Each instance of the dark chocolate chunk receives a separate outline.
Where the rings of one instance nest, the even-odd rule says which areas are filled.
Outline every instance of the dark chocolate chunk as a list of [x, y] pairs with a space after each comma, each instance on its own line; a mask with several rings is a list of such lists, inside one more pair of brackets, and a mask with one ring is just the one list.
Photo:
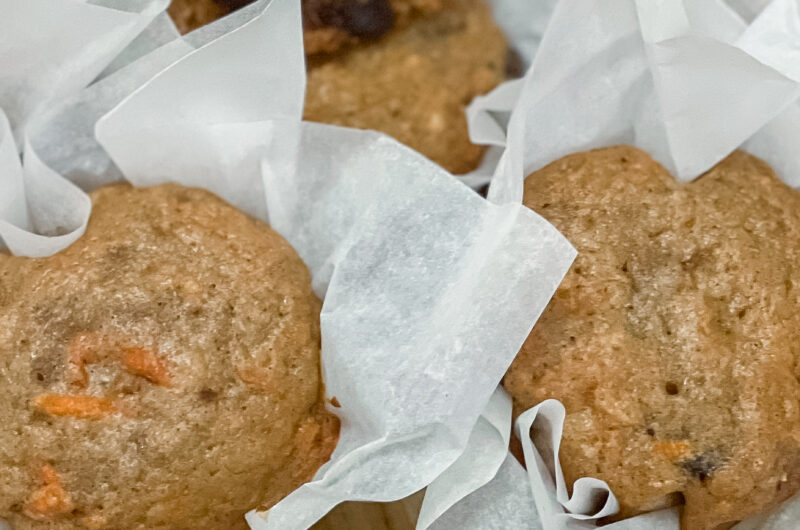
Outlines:
[[342, 29], [355, 36], [367, 40], [373, 40], [381, 37], [393, 28], [395, 21], [394, 13], [388, 0], [344, 0], [338, 8], [342, 18]]
[[389, 0], [303, 0], [302, 4], [303, 24], [305, 29], [315, 29], [323, 27], [333, 27], [341, 29], [356, 37], [366, 40], [374, 40], [380, 38], [394, 27], [395, 17]]
[[711, 477], [716, 470], [720, 465], [720, 459], [715, 453], [706, 452], [697, 455], [690, 459], [680, 462], [681, 467], [692, 476], [699, 479], [702, 482]]
[[204, 388], [199, 391], [199, 396], [202, 402], [210, 402], [215, 400], [218, 396], [217, 392], [209, 388]]

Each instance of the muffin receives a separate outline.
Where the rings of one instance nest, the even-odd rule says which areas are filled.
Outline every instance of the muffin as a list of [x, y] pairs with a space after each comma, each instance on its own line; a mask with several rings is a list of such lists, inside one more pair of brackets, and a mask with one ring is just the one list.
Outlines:
[[464, 110], [474, 97], [489, 92], [505, 79], [508, 50], [504, 36], [494, 22], [489, 9], [483, 0], [443, 0], [442, 9], [418, 17], [410, 23], [391, 30], [382, 39], [333, 53], [310, 56], [304, 119], [356, 128], [382, 131], [420, 152], [452, 173], [465, 173], [478, 166], [486, 147], [471, 144]]
[[[496, 25], [484, 0], [301, 0], [308, 73], [304, 120], [384, 132], [425, 155], [453, 173], [465, 173], [478, 166], [486, 147], [471, 144], [464, 110], [474, 97], [489, 92], [509, 76], [519, 74], [519, 59], [509, 52], [504, 36]], [[170, 12], [179, 28], [185, 32], [219, 17], [246, 2], [225, 2], [221, 0], [173, 0]]]
[[772, 507], [800, 490], [800, 290], [800, 195], [781, 182], [763, 161], [737, 151], [692, 183], [681, 184], [642, 151], [629, 147], [615, 147], [567, 156], [526, 177], [523, 203], [550, 220], [579, 250], [578, 257], [505, 376], [503, 384], [513, 398], [516, 415], [547, 398], [559, 399], [567, 410], [560, 460], [568, 484], [585, 475], [606, 480], [621, 504], [617, 519], [682, 503], [681, 528], [696, 530], [721, 528]]
[[92, 194], [93, 212], [85, 235], [66, 250], [47, 258], [33, 259], [0, 255], [0, 400], [7, 405], [0, 412], [0, 516], [14, 528], [101, 529], [247, 528], [243, 516], [250, 508], [269, 507], [308, 480], [330, 456], [338, 440], [338, 418], [325, 410], [320, 369], [319, 301], [311, 290], [309, 271], [290, 245], [267, 225], [244, 214], [207, 191], [171, 185], [137, 189], [124, 184], [103, 188]]

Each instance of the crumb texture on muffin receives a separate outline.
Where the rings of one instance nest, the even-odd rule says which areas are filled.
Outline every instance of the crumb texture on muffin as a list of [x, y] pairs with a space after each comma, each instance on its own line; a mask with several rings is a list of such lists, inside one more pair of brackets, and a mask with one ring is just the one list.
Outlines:
[[312, 121], [384, 132], [420, 152], [455, 174], [468, 172], [478, 165], [486, 148], [470, 143], [464, 110], [474, 97], [487, 93], [504, 80], [508, 53], [506, 41], [483, 0], [446, 0], [442, 10], [416, 20], [412, 24], [392, 31], [379, 41], [354, 47], [343, 53], [310, 60], [304, 118]]
[[590, 475], [607, 481], [621, 503], [620, 518], [683, 502], [682, 529], [710, 530], [768, 509], [800, 490], [800, 316], [798, 300], [800, 277], [800, 195], [778, 180], [766, 163], [737, 151], [691, 184], [681, 184], [642, 151], [629, 147], [615, 147], [567, 156], [530, 175], [525, 182], [524, 203], [551, 221], [580, 251], [578, 257], [503, 380], [518, 413], [548, 398], [558, 398], [568, 409], [560, 458], [568, 482]]
[[27, 259], [0, 254], [0, 400], [6, 405], [0, 409], [0, 513], [14, 528], [95, 529], [246, 528], [243, 513], [258, 506], [270, 506], [308, 480], [329, 457], [338, 439], [338, 419], [324, 409], [320, 371], [319, 301], [311, 290], [309, 271], [290, 245], [267, 225], [244, 214], [207, 191], [170, 184], [151, 188], [107, 187], [92, 193], [93, 212], [85, 235], [66, 250], [46, 259]]

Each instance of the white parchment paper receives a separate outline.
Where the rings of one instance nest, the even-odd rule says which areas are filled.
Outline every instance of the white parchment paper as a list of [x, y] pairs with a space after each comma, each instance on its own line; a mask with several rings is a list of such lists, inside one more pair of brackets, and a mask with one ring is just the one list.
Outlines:
[[[473, 104], [469, 110], [471, 137], [491, 145], [508, 145], [491, 183], [489, 198], [499, 203], [521, 202], [523, 177], [565, 154], [617, 144], [632, 144], [649, 152], [683, 181], [693, 179], [739, 146], [768, 161], [785, 182], [795, 187], [800, 185], [800, 162], [796, 155], [800, 146], [800, 58], [800, 17], [796, 0], [775, 0], [761, 10], [766, 2], [733, 1], [736, 12], [721, 0], [599, 0], [562, 0], [555, 8], [526, 78], [503, 86]], [[613, 494], [603, 482], [587, 478], [570, 485], [564, 484], [557, 453], [563, 421], [563, 406], [550, 400], [521, 415], [516, 425], [526, 456], [528, 489], [507, 482], [513, 479], [506, 460], [493, 480], [466, 498], [440, 493], [457, 484], [443, 477], [428, 490], [434, 495], [422, 505], [457, 504], [434, 524], [434, 528], [539, 528], [566, 530], [595, 527], [595, 520], [614, 508]], [[739, 524], [740, 529], [794, 530], [800, 517], [800, 495], [776, 511]], [[616, 523], [608, 528], [676, 530], [679, 524], [676, 510], [666, 510]], [[502, 441], [499, 415], [487, 409], [480, 420], [499, 426], [493, 431], [475, 432], [469, 443], [490, 453]], [[540, 16], [538, 11], [521, 2], [510, 17], [516, 20]], [[537, 509], [525, 522], [506, 525], [506, 521], [518, 521], [517, 512], [526, 501]], [[472, 483], [480, 483], [488, 469], [471, 468]], [[492, 471], [503, 458], [498, 455], [491, 462]], [[529, 27], [531, 34], [541, 25], [537, 22]], [[534, 425], [534, 442], [527, 434]]]
[[[342, 432], [333, 457], [314, 478], [267, 512], [247, 515], [253, 528], [280, 529], [307, 528], [341, 500], [396, 500], [419, 490], [456, 462], [500, 379], [574, 257], [574, 249], [544, 220], [519, 204], [494, 205], [482, 199], [454, 177], [415, 152], [380, 134], [300, 122], [305, 78], [298, 1], [262, 0], [185, 37], [166, 43], [147, 53], [130, 47], [91, 86], [42, 105], [23, 120], [14, 117], [9, 123], [24, 123], [24, 166], [20, 166], [8, 120], [0, 119], [0, 238], [15, 254], [44, 257], [80, 238], [92, 209], [86, 191], [123, 178], [140, 187], [170, 181], [208, 188], [247, 212], [268, 220], [298, 251], [311, 270], [315, 291], [325, 298], [321, 316], [323, 374], [327, 392], [341, 403]], [[159, 23], [157, 16], [142, 29]]]
[[0, 106], [8, 116], [14, 132], [20, 139], [30, 117], [38, 110], [87, 85], [166, 8], [170, 0], [24, 0], [0, 0], [0, 8], [3, 14], [0, 26]]

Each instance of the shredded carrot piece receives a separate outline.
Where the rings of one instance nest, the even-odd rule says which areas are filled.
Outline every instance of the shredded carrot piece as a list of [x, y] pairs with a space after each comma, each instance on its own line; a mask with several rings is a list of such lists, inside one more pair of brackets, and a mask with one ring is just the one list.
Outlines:
[[89, 377], [86, 369], [87, 365], [101, 361], [111, 356], [121, 355], [121, 360], [128, 372], [135, 376], [142, 377], [155, 384], [170, 386], [170, 376], [164, 362], [154, 352], [138, 347], [124, 347], [117, 338], [99, 333], [79, 333], [72, 338], [68, 347], [67, 382], [85, 389], [89, 383]]
[[31, 493], [25, 506], [25, 514], [29, 517], [38, 520], [48, 519], [64, 513], [70, 512], [73, 508], [73, 504], [69, 496], [62, 486], [60, 477], [53, 467], [49, 465], [44, 465], [41, 470], [41, 478], [42, 486]]
[[688, 455], [691, 450], [691, 445], [688, 441], [672, 440], [667, 441], [659, 441], [654, 443], [653, 451], [673, 461]]
[[137, 347], [124, 348], [123, 363], [125, 367], [131, 374], [142, 377], [155, 384], [163, 386], [170, 386], [171, 380], [167, 369], [162, 359], [157, 356], [154, 352]]
[[82, 419], [99, 419], [115, 412], [116, 408], [109, 399], [83, 395], [73, 395], [43, 394], [37, 396], [34, 400], [34, 405], [39, 409], [53, 416], [69, 416]]

